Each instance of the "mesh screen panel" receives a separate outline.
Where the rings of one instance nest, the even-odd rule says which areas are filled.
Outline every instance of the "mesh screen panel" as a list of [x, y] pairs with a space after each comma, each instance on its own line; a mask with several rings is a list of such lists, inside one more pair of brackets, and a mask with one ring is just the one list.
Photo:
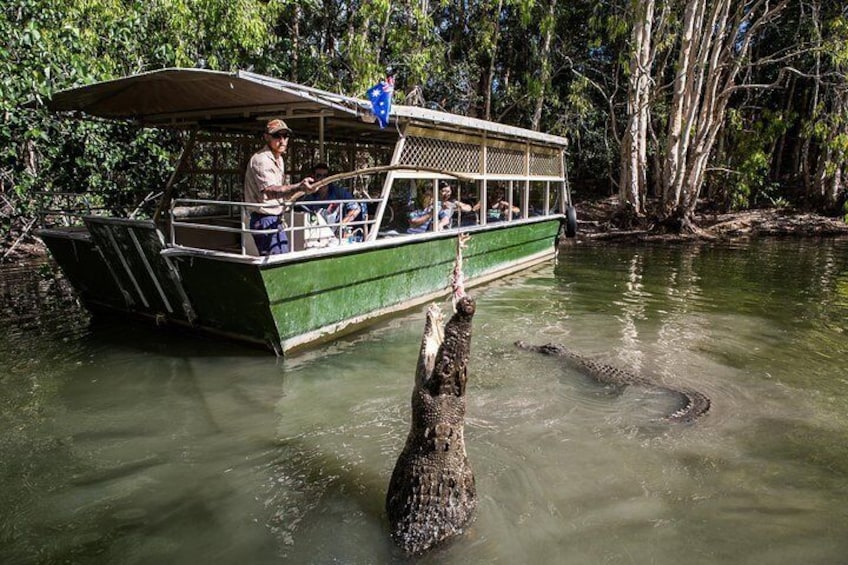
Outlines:
[[480, 172], [480, 146], [435, 138], [408, 137], [406, 141], [400, 160], [400, 164], [416, 166], [437, 168], [456, 172], [475, 173]]

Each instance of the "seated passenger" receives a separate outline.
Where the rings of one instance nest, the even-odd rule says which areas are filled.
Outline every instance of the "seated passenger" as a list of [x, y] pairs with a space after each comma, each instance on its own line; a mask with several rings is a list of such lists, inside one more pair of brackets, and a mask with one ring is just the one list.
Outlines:
[[[432, 200], [432, 195], [428, 192], [420, 192], [419, 197], [420, 207], [408, 213], [409, 227], [406, 233], [424, 233], [431, 229], [434, 212]], [[438, 211], [438, 219], [440, 229], [444, 229], [449, 226], [451, 218], [453, 213], [452, 209], [445, 207]]]
[[477, 224], [477, 218], [476, 213], [472, 205], [457, 199], [454, 193], [452, 185], [443, 181], [440, 185], [440, 199], [444, 207], [451, 210], [453, 218], [458, 218], [459, 225], [464, 226]]
[[[317, 204], [304, 204], [305, 207], [314, 212], [321, 212], [328, 224], [342, 224], [333, 228], [343, 234], [347, 229], [346, 224], [365, 221], [368, 207], [364, 204], [351, 201], [354, 197], [350, 191], [333, 183], [318, 188], [316, 192], [309, 194], [301, 199], [302, 202], [317, 201], [347, 200], [348, 202], [338, 203], [340, 202]], [[324, 163], [318, 163], [313, 168], [312, 182], [317, 182], [329, 176], [329, 167]], [[360, 229], [364, 232], [364, 224], [350, 226], [353, 230]]]
[[513, 205], [511, 207], [509, 202], [506, 198], [504, 189], [498, 189], [495, 193], [494, 198], [489, 202], [488, 217], [488, 221], [501, 221], [509, 219], [509, 213], [511, 208], [512, 216], [514, 218], [519, 217], [520, 211], [520, 207]]

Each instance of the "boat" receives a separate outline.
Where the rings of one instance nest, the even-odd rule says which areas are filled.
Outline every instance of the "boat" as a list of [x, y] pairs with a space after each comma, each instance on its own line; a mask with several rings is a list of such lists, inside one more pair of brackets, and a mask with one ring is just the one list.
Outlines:
[[[83, 210], [45, 211], [43, 227], [37, 232], [89, 311], [152, 321], [158, 326], [177, 326], [258, 345], [280, 355], [351, 332], [379, 318], [445, 296], [459, 233], [472, 236], [464, 253], [467, 286], [480, 284], [555, 258], [560, 238], [574, 234], [576, 219], [567, 182], [565, 160], [567, 138], [422, 107], [392, 105], [386, 127], [380, 127], [368, 101], [241, 70], [228, 72], [199, 69], [167, 68], [59, 91], [46, 104], [58, 116], [126, 122], [142, 128], [172, 129], [184, 145], [170, 179], [155, 191], [155, 208], [144, 217], [131, 213], [121, 216]], [[329, 208], [354, 201], [363, 208], [360, 220], [345, 225], [298, 201], [287, 203], [284, 216], [290, 252], [262, 257], [256, 251], [242, 195], [244, 172], [249, 157], [264, 144], [262, 134], [267, 120], [283, 118], [293, 132], [285, 162], [292, 179], [307, 175], [316, 162], [328, 162], [336, 172], [325, 181], [344, 184], [353, 198], [323, 203]], [[455, 187], [456, 197], [477, 209], [469, 214], [457, 211], [446, 226], [434, 221], [423, 233], [407, 233], [409, 202], [428, 192], [438, 209], [447, 209], [450, 203], [440, 202], [439, 183], [448, 181]], [[488, 209], [496, 191], [510, 203], [505, 213]]]

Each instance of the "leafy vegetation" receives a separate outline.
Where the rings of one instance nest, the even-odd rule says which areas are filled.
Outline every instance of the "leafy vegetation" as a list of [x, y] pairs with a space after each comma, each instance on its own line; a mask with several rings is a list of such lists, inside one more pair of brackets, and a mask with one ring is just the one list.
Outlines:
[[[668, 214], [705, 198], [724, 209], [789, 203], [841, 215], [848, 181], [848, 14], [840, 1], [824, 0], [730, 3], [725, 0], [653, 0], [648, 3], [545, 0], [351, 0], [60, 0], [11, 0], [0, 9], [0, 74], [5, 77], [0, 87], [0, 202], [4, 240], [10, 240], [31, 224], [42, 193], [94, 192], [97, 205], [129, 213], [170, 174], [177, 140], [171, 135], [114, 124], [58, 120], [44, 111], [43, 102], [57, 90], [168, 66], [203, 67], [225, 70], [243, 68], [360, 97], [390, 66], [396, 73], [396, 100], [566, 135], [572, 140], [570, 175], [579, 198], [620, 193], [639, 208], [647, 199], [682, 191], [686, 205], [667, 202]], [[686, 36], [688, 9], [717, 14], [726, 7], [729, 20], [723, 58], [735, 71], [724, 76], [720, 106], [697, 106], [705, 115], [687, 129], [671, 128], [687, 100], [674, 96], [684, 63], [698, 70], [703, 54], [684, 56], [687, 42], [705, 41], [701, 28]], [[673, 184], [669, 172], [677, 136], [697, 137], [707, 133], [702, 145], [692, 147], [692, 164], [678, 161]], [[698, 164], [702, 172], [686, 176], [687, 166]]]

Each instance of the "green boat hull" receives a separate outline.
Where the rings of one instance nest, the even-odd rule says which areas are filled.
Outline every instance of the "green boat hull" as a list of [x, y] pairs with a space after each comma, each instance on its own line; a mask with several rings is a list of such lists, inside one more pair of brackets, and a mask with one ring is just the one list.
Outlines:
[[[421, 304], [446, 294], [456, 252], [457, 231], [384, 239], [309, 253], [278, 256], [270, 260], [180, 248], [167, 248], [160, 233], [152, 223], [87, 217], [88, 233], [78, 234], [45, 229], [40, 235], [88, 308], [95, 313], [106, 311], [127, 313], [155, 320], [159, 324], [175, 324], [265, 346], [279, 353], [325, 340], [360, 327], [378, 317]], [[468, 285], [478, 284], [553, 258], [564, 217], [553, 216], [542, 219], [470, 228], [472, 237], [464, 254], [464, 269]]]

